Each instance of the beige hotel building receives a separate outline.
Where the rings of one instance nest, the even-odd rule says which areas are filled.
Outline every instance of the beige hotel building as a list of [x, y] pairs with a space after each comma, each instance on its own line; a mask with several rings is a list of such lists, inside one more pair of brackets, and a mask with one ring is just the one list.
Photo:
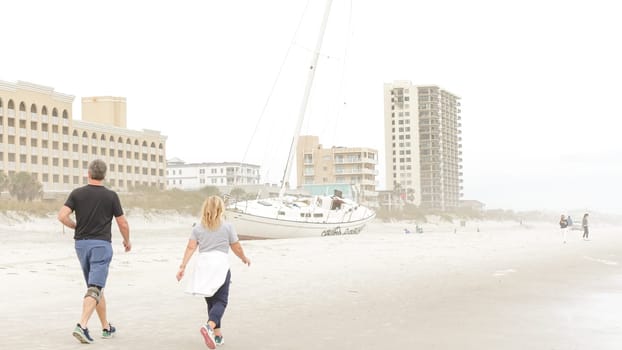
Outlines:
[[82, 98], [82, 120], [74, 120], [72, 113], [73, 96], [57, 92], [53, 88], [20, 81], [13, 83], [0, 81], [0, 170], [7, 175], [22, 171], [30, 173], [42, 183], [44, 194], [66, 193], [79, 186], [86, 184], [88, 163], [95, 158], [103, 159], [109, 165], [105, 185], [119, 191], [126, 191], [138, 186], [149, 186], [164, 189], [166, 185], [166, 138], [158, 131], [146, 130], [138, 131], [126, 129], [126, 98], [105, 96]]
[[298, 140], [297, 155], [297, 183], [300, 188], [310, 187], [314, 185], [347, 184], [356, 186], [358, 199], [363, 204], [375, 206], [378, 201], [378, 193], [376, 189], [376, 177], [378, 173], [376, 167], [378, 160], [378, 153], [375, 149], [360, 147], [355, 148], [343, 147], [324, 148], [319, 142], [319, 136], [300, 136]]
[[393, 191], [397, 185], [404, 192], [414, 194], [414, 204], [429, 208], [444, 210], [458, 207], [462, 192], [462, 148], [460, 106], [459, 97], [437, 86], [415, 86], [409, 81], [396, 81], [384, 85], [384, 111], [386, 166], [386, 190]]

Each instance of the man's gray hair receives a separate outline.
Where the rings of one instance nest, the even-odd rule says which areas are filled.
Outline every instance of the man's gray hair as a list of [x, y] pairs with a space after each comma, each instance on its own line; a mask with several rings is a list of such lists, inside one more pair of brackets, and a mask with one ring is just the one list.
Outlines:
[[88, 167], [88, 171], [90, 175], [90, 177], [94, 180], [104, 180], [104, 179], [106, 175], [107, 168], [106, 163], [102, 160], [100, 159], [96, 159], [91, 162]]

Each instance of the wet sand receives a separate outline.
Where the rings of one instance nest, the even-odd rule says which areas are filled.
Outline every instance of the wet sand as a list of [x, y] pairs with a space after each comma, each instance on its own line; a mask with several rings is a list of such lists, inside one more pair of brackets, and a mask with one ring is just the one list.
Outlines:
[[[563, 244], [558, 229], [553, 225], [519, 225], [515, 223], [467, 223], [467, 228], [427, 225], [423, 234], [403, 234], [405, 226], [414, 231], [414, 224], [375, 222], [358, 235], [281, 240], [242, 241], [253, 264], [248, 268], [231, 255], [232, 275], [230, 303], [223, 321], [224, 349], [618, 349], [622, 343], [622, 233], [615, 227], [592, 227], [592, 241], [581, 241], [581, 231], [569, 231], [568, 244]], [[184, 284], [176, 281], [175, 276], [190, 230], [192, 219], [144, 220], [131, 217], [133, 252], [124, 254], [118, 232], [112, 237], [115, 253], [106, 290], [109, 318], [118, 328], [117, 337], [109, 340], [96, 338], [93, 346], [102, 349], [206, 349], [198, 330], [207, 315], [203, 299], [184, 294]], [[60, 224], [51, 219], [0, 226], [0, 240], [3, 250], [0, 260], [1, 292], [0, 349], [72, 349], [83, 347], [70, 334], [79, 317], [84, 288], [69, 229], [63, 234]], [[99, 335], [100, 324], [94, 315], [89, 324], [92, 334]]]

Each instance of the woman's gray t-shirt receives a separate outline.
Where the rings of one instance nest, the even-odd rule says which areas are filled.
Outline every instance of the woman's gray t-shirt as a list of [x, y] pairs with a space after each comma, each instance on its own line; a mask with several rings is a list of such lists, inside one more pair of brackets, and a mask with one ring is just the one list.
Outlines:
[[197, 224], [193, 228], [190, 239], [197, 241], [200, 253], [216, 250], [221, 252], [228, 253], [231, 244], [236, 243], [239, 239], [233, 226], [227, 222], [223, 222], [220, 227], [213, 231], [206, 228], [201, 224]]

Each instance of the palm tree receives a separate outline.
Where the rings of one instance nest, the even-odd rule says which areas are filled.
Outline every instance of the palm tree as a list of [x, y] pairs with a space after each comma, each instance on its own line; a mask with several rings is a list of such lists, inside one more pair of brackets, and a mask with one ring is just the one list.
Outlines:
[[42, 189], [42, 184], [34, 177], [29, 173], [21, 171], [9, 177], [8, 186], [9, 192], [12, 197], [16, 197], [18, 201], [31, 201], [37, 198], [41, 198], [43, 194]]
[[8, 183], [9, 179], [5, 173], [4, 172], [0, 172], [0, 193], [5, 190], [8, 186]]

